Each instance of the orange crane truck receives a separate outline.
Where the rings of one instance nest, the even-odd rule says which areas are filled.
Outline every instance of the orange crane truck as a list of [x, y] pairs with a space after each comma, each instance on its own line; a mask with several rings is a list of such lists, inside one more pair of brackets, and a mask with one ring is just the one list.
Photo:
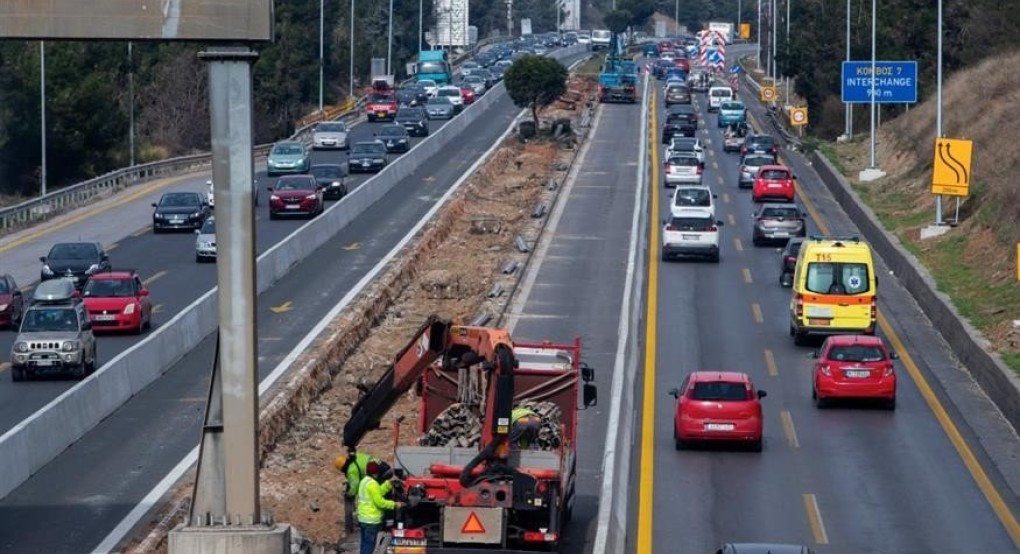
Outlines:
[[[396, 490], [397, 500], [404, 502], [377, 543], [376, 554], [512, 554], [539, 551], [557, 551], [564, 527], [570, 518], [575, 497], [577, 410], [596, 405], [595, 371], [582, 361], [580, 338], [572, 344], [514, 344], [506, 329], [457, 325], [432, 315], [398, 354], [383, 376], [356, 403], [342, 433], [345, 446], [353, 451], [367, 432], [379, 427], [380, 421], [402, 395], [414, 388], [420, 397], [419, 446], [396, 446], [393, 465], [404, 484]], [[510, 442], [513, 409], [529, 407], [543, 419], [538, 439], [525, 448]]]

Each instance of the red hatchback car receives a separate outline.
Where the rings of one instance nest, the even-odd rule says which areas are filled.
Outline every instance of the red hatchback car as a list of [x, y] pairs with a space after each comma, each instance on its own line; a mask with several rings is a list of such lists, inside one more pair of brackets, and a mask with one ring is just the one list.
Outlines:
[[148, 290], [134, 271], [113, 271], [91, 275], [85, 284], [81, 293], [89, 318], [95, 332], [108, 331], [124, 331], [139, 333], [151, 327], [152, 306]]
[[322, 187], [318, 185], [316, 178], [310, 175], [293, 175], [281, 177], [276, 183], [274, 187], [267, 187], [270, 192], [269, 211], [270, 219], [276, 219], [282, 216], [297, 215], [305, 215], [313, 217], [324, 211], [324, 197]]
[[462, 97], [464, 105], [469, 105], [473, 103], [476, 98], [474, 90], [471, 86], [463, 83], [460, 87]]
[[818, 408], [825, 407], [830, 399], [841, 398], [866, 399], [880, 399], [888, 409], [893, 410], [896, 404], [896, 374], [893, 361], [899, 358], [897, 354], [889, 351], [880, 337], [864, 335], [835, 335], [827, 338], [818, 352], [811, 354], [817, 360], [814, 366], [812, 396]]
[[753, 184], [752, 191], [752, 202], [759, 203], [767, 199], [771, 200], [778, 199], [793, 203], [795, 195], [794, 174], [788, 167], [781, 165], [765, 165], [760, 167]]
[[759, 453], [762, 449], [763, 421], [761, 401], [767, 394], [765, 390], [755, 390], [749, 375], [739, 372], [698, 371], [688, 375], [679, 389], [672, 389], [669, 393], [677, 399], [674, 420], [674, 435], [676, 450], [685, 449], [691, 441], [729, 441], [748, 442], [753, 450]]

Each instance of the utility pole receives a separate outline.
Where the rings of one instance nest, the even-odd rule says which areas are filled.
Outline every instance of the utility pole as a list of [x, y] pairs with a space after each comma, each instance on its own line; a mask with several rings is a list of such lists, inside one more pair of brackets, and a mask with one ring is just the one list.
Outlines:
[[[846, 54], [845, 58], [846, 62], [851, 62], [851, 0], [846, 0]], [[846, 103], [845, 108], [845, 135], [849, 141], [852, 136], [852, 103]]]
[[[787, 9], [786, 18], [786, 32], [784, 44], [785, 48], [785, 54], [789, 60], [790, 49], [789, 45], [790, 35], [790, 26], [791, 8], [792, 0], [785, 0]], [[789, 98], [790, 90], [790, 76], [786, 74], [786, 100], [785, 105], [790, 106]]]
[[394, 74], [392, 67], [392, 54], [393, 32], [393, 0], [389, 0], [388, 32], [387, 64], [387, 70], [386, 74], [390, 75]]
[[773, 86], [776, 83], [778, 74], [777, 53], [778, 13], [778, 0], [772, 0], [772, 39], [771, 43], [772, 47], [772, 76]]
[[[943, 0], [938, 0], [937, 19], [937, 60], [936, 115], [936, 135], [937, 139], [943, 137], [942, 122], [942, 112], [943, 106], [942, 93], [943, 77], [942, 73], [943, 69]], [[942, 195], [936, 195], [936, 225], [943, 225], [943, 199]]]
[[675, 36], [679, 36], [679, 0], [676, 0], [675, 4], [674, 27], [675, 27], [674, 32]]
[[757, 17], [758, 15], [758, 23], [756, 31], [757, 37], [757, 68], [760, 72], [762, 68], [761, 58], [762, 52], [762, 43], [761, 39], [762, 35], [762, 0], [758, 0]]
[[324, 0], [320, 0], [319, 53], [319, 93], [318, 108], [321, 115], [323, 108], [324, 76]]
[[349, 71], [349, 80], [350, 96], [355, 98], [354, 69], [354, 56], [355, 52], [354, 48], [355, 44], [354, 37], [355, 23], [355, 0], [350, 0], [350, 33], [349, 60], [350, 64]]
[[136, 161], [135, 130], [135, 121], [134, 123], [135, 111], [134, 80], [133, 53], [133, 44], [130, 40], [128, 43], [128, 67], [129, 71], [128, 75], [129, 87], [129, 166], [134, 166]]
[[418, 51], [422, 50], [423, 46], [423, 0], [419, 0], [419, 15], [418, 38], [418, 44], [417, 49]]
[[46, 103], [45, 64], [45, 42], [40, 40], [40, 84], [41, 114], [41, 168], [40, 172], [41, 186], [41, 196], [47, 195], [47, 148]]
[[870, 119], [871, 131], [870, 142], [870, 169], [877, 169], [876, 154], [876, 103], [875, 94], [876, 90], [877, 50], [877, 0], [872, 0], [872, 31], [871, 40], [872, 58], [870, 100]]

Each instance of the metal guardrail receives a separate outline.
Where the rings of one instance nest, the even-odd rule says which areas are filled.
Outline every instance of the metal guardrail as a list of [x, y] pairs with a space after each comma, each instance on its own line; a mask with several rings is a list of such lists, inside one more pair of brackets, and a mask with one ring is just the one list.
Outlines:
[[[200, 153], [126, 167], [49, 193], [45, 195], [5, 208], [0, 208], [0, 235], [4, 235], [33, 225], [100, 199], [106, 198], [125, 189], [154, 179], [178, 175], [206, 167], [211, 164], [211, 153]], [[359, 116], [365, 104], [365, 96], [348, 102], [329, 113], [327, 119], [334, 120], [353, 119]], [[489, 45], [510, 40], [508, 37], [495, 37], [481, 41], [455, 59], [454, 66], [458, 65]], [[318, 119], [297, 128], [287, 140], [296, 140], [308, 142], [313, 126], [322, 120]], [[271, 143], [255, 146], [253, 152], [256, 159], [265, 157], [271, 147]]]

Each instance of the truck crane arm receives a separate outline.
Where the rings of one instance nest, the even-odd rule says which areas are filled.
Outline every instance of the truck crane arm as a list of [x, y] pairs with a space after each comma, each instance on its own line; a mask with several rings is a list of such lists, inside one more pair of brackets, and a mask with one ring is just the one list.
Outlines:
[[450, 332], [453, 327], [449, 321], [434, 315], [429, 317], [406, 346], [397, 355], [384, 374], [367, 393], [359, 399], [352, 409], [350, 418], [343, 428], [343, 444], [353, 451], [369, 431], [378, 427], [382, 417], [387, 413], [403, 394], [410, 390], [429, 366], [446, 353], [450, 339]]

